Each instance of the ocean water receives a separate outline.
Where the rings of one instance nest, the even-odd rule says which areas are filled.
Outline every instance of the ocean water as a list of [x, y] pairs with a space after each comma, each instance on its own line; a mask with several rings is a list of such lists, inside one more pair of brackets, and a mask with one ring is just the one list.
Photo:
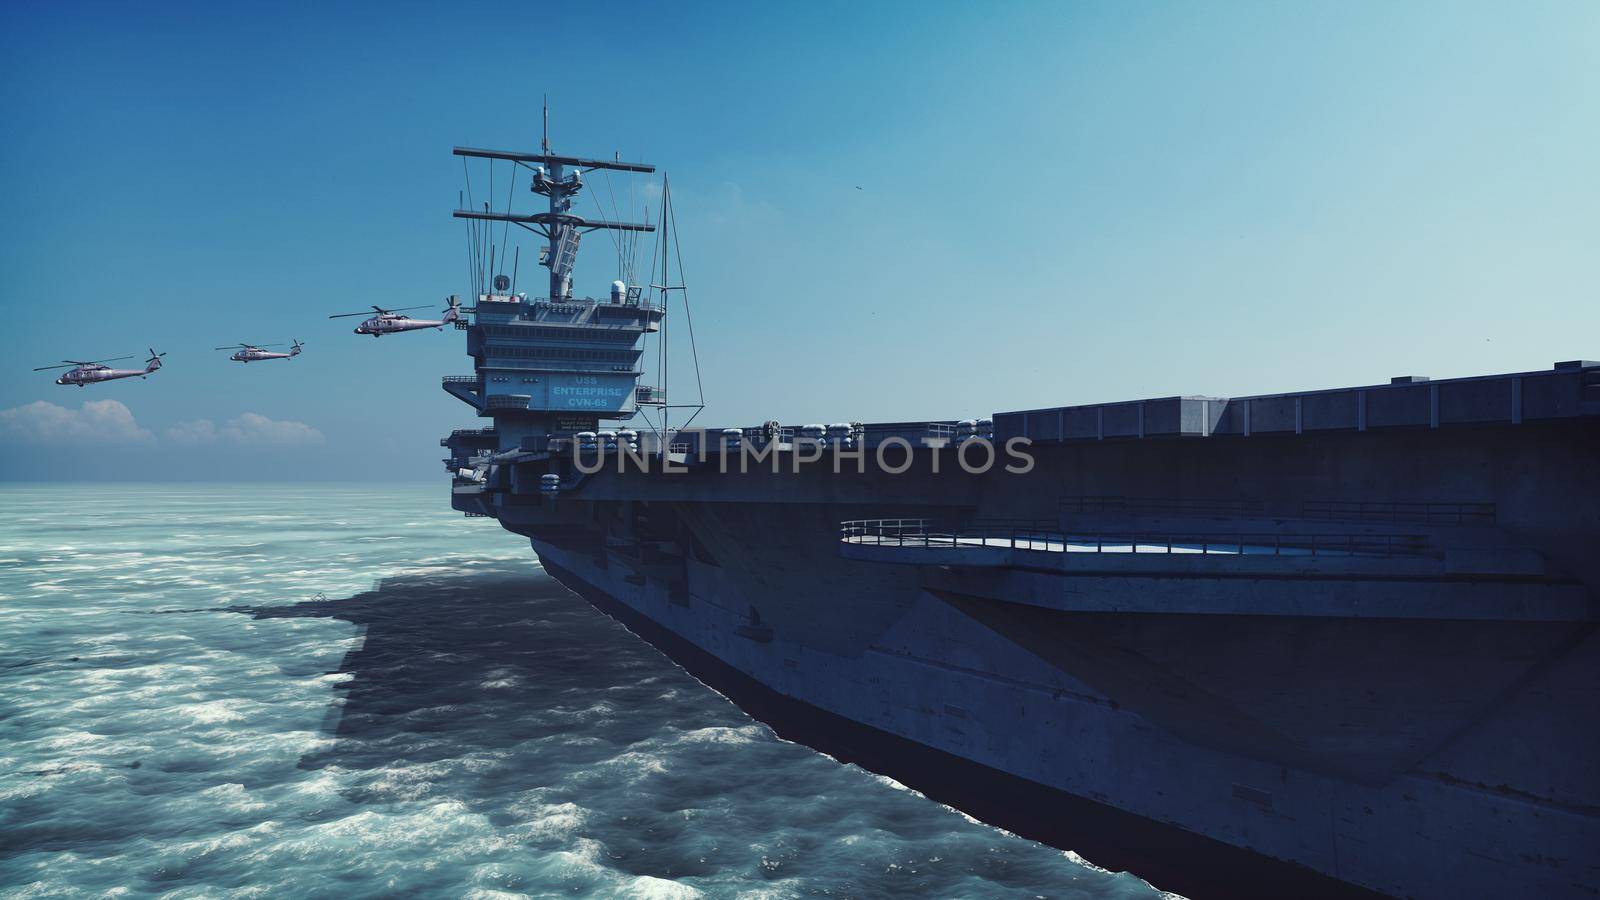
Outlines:
[[56, 486], [0, 487], [0, 892], [15, 896], [396, 896], [690, 896], [1147, 897], [1159, 893], [1134, 875], [1103, 872], [1078, 857], [984, 826], [881, 777], [779, 738], [542, 573], [526, 543], [492, 522], [451, 513], [444, 486]]

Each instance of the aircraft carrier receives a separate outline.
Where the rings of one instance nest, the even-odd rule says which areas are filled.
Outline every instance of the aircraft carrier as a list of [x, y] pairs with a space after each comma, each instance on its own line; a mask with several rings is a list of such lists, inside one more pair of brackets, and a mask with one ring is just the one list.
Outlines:
[[549, 295], [530, 298], [496, 277], [462, 321], [475, 374], [445, 377], [443, 387], [491, 423], [444, 437], [454, 508], [528, 537], [545, 570], [784, 736], [877, 771], [983, 820], [1193, 896], [1377, 893], [1407, 897], [1592, 896], [1600, 891], [1600, 637], [1600, 363], [1570, 360], [1536, 371], [1437, 380], [1405, 375], [1354, 387], [1239, 397], [1181, 396], [1013, 411], [978, 420], [664, 429], [665, 392], [640, 383], [642, 342], [664, 328], [669, 280], [642, 291], [621, 280], [598, 300], [574, 296], [570, 281], [578, 234], [597, 229], [651, 229], [572, 214], [583, 173], [650, 166], [535, 153], [456, 149], [461, 157], [507, 161], [528, 170], [549, 211], [522, 215], [465, 208], [457, 216], [526, 226], [548, 240]]

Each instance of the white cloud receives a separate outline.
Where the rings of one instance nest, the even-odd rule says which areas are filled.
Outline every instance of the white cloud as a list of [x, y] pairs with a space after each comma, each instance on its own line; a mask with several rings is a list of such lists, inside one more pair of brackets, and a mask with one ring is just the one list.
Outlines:
[[[38, 401], [18, 407], [0, 410], [0, 440], [30, 444], [148, 445], [156, 443], [156, 437], [151, 430], [139, 426], [129, 408], [118, 400], [87, 400], [76, 410], [45, 401]], [[288, 447], [318, 445], [326, 441], [320, 431], [302, 422], [272, 419], [259, 413], [247, 412], [221, 424], [205, 419], [183, 422], [164, 429], [163, 436], [166, 441], [181, 445], [229, 444], [244, 447]]]
[[221, 425], [207, 419], [203, 419], [180, 423], [164, 430], [166, 438], [176, 443], [191, 444], [227, 443], [251, 446], [304, 446], [324, 443], [325, 437], [320, 431], [302, 422], [285, 420], [275, 420], [257, 413], [247, 412]]
[[194, 444], [215, 442], [218, 438], [218, 430], [216, 424], [210, 420], [203, 419], [180, 423], [165, 429], [164, 434], [167, 439], [181, 444]]
[[31, 443], [95, 442], [107, 444], [147, 443], [154, 441], [154, 436], [149, 430], [139, 427], [128, 407], [115, 399], [85, 401], [76, 411], [45, 401], [37, 401], [23, 406], [0, 410], [0, 437]]
[[229, 422], [221, 431], [224, 438], [245, 443], [263, 443], [281, 445], [320, 444], [325, 440], [322, 432], [302, 422], [286, 420], [274, 420], [256, 413], [245, 413]]

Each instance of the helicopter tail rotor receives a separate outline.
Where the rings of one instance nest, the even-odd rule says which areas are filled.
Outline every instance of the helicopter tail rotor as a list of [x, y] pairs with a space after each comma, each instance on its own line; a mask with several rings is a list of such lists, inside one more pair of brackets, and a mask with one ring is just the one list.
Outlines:
[[147, 360], [146, 365], [146, 372], [152, 372], [162, 367], [162, 363], [161, 358], [168, 354], [164, 352], [158, 354], [153, 348], [149, 348], [150, 356]]

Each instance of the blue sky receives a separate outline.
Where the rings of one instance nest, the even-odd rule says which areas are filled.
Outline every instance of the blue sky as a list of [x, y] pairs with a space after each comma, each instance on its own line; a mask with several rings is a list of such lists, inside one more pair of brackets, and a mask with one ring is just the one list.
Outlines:
[[[439, 375], [471, 372], [460, 331], [371, 340], [324, 316], [376, 303], [404, 307], [467, 292], [463, 226], [449, 218], [462, 177], [450, 146], [536, 147], [541, 95], [549, 94], [557, 151], [648, 159], [671, 173], [712, 424], [965, 417], [1009, 409], [1187, 393], [1230, 395], [1547, 367], [1554, 360], [1600, 355], [1600, 178], [1600, 3], [824, 4], [497, 6], [146, 5], [11, 2], [0, 9], [0, 235], [8, 376], [0, 384], [0, 477], [420, 479], [439, 473], [437, 437], [480, 421], [438, 388]], [[82, 390], [61, 388], [27, 370], [63, 357], [135, 354], [152, 344], [171, 354], [160, 376]], [[214, 344], [306, 340], [307, 354], [291, 364], [229, 365]], [[602, 293], [615, 265], [606, 237], [591, 235], [576, 289]]]

